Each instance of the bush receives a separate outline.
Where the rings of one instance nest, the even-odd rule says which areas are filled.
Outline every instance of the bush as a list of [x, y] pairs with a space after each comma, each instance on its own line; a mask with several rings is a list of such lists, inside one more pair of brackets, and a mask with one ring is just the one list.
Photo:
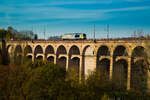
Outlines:
[[130, 91], [124, 90], [118, 90], [114, 88], [114, 82], [106, 78], [101, 78], [101, 76], [100, 72], [93, 72], [88, 76], [86, 80], [81, 80], [79, 81], [78, 73], [76, 71], [72, 70], [70, 72], [66, 72], [64, 68], [58, 66], [47, 62], [45, 61], [37, 61], [33, 63], [31, 62], [30, 62], [23, 65], [16, 66], [12, 65], [8, 66], [0, 66], [0, 100], [108, 100], [109, 97], [113, 100], [117, 99], [117, 98], [121, 99], [130, 100], [149, 100], [150, 98], [150, 97], [147, 92], [143, 93], [141, 91], [137, 91], [131, 90]]

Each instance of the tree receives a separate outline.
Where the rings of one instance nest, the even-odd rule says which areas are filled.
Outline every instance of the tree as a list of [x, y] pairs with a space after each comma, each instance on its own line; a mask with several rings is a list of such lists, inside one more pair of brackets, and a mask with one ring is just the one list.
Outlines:
[[0, 37], [1, 41], [3, 39], [5, 39], [7, 31], [4, 29], [0, 29]]
[[38, 35], [36, 33], [34, 39], [35, 40], [37, 40], [38, 39]]
[[59, 95], [61, 91], [66, 91], [64, 90], [65, 86], [65, 73], [66, 75], [65, 69], [64, 69], [53, 64], [48, 63], [46, 62], [38, 61], [34, 63], [29, 66], [33, 69], [32, 70], [31, 76], [32, 76], [28, 82], [27, 83], [25, 87], [25, 90], [28, 94], [30, 91], [30, 93], [27, 97], [27, 99], [31, 100], [33, 99], [38, 100], [42, 100], [40, 99], [44, 100], [57, 99], [57, 98]]

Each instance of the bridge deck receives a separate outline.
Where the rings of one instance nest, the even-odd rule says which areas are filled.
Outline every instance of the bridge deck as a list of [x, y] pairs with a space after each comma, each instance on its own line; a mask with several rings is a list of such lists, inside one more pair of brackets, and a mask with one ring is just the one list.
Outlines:
[[39, 43], [47, 42], [46, 43], [54, 42], [52, 43], [56, 42], [59, 43], [60, 42], [64, 42], [68, 43], [66, 42], [80, 43], [99, 43], [103, 42], [101, 43], [106, 42], [114, 43], [118, 42], [125, 43], [130, 42], [131, 43], [138, 42], [142, 42], [146, 40], [146, 38], [113, 38], [115, 39], [111, 38], [109, 39], [97, 39], [93, 40], [93, 39], [79, 40], [18, 40], [18, 41], [12, 40], [6, 41], [9, 42], [13, 42], [14, 43], [19, 41], [24, 42], [28, 42]]

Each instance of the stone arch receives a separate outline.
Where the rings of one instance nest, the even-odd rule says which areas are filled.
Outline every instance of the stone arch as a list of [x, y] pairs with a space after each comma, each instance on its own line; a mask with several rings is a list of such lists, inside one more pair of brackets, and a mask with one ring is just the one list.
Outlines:
[[[43, 58], [42, 54], [43, 56], [43, 48], [39, 45], [38, 44], [35, 48], [34, 53], [35, 59], [40, 60], [44, 59]], [[37, 55], [38, 55], [38, 56], [37, 57]]]
[[103, 45], [99, 47], [97, 53], [96, 57], [97, 55], [96, 60], [96, 68], [99, 68], [101, 66], [100, 61], [100, 59], [103, 55], [105, 59], [106, 56], [110, 56], [110, 52], [109, 48], [105, 45]]
[[40, 55], [36, 57], [36, 60], [42, 60], [43, 58], [44, 57]]
[[75, 57], [69, 60], [69, 65], [68, 70], [70, 71], [74, 70], [78, 75], [79, 77], [79, 72], [80, 62], [80, 58], [79, 57]]
[[43, 52], [43, 50], [41, 46], [39, 45], [38, 44], [35, 48], [34, 53], [35, 54], [39, 53], [42, 54]]
[[79, 69], [81, 61], [80, 63], [80, 56], [79, 58], [80, 54], [80, 51], [78, 47], [74, 45], [72, 46], [71, 47], [69, 51], [69, 64], [68, 69], [69, 71], [73, 69], [74, 70], [78, 73], [79, 76]]
[[100, 72], [102, 80], [103, 79], [109, 79], [109, 74], [110, 64], [110, 60], [106, 58], [103, 59], [99, 61], [98, 60], [99, 66], [97, 66], [96, 70]]
[[28, 53], [32, 53], [32, 47], [29, 45], [27, 45], [24, 49], [24, 53], [25, 57]]
[[15, 48], [14, 53], [14, 63], [17, 65], [21, 64], [22, 60], [22, 55], [23, 57], [22, 53], [22, 49], [21, 45], [17, 45]]
[[32, 56], [30, 55], [28, 55], [27, 58], [28, 59], [31, 61], [32, 61]]
[[135, 62], [132, 62], [131, 69], [131, 75], [130, 84], [131, 88], [135, 90], [139, 90], [142, 91], [147, 89], [147, 80], [148, 76], [147, 75], [147, 71], [148, 71], [146, 67], [146, 62], [144, 60], [143, 58], [143, 60], [139, 60]]
[[21, 45], [16, 45], [14, 53], [15, 52], [22, 52], [22, 48]]
[[54, 63], [54, 57], [52, 56], [48, 56], [48, 54], [55, 54], [53, 46], [49, 45], [48, 45], [45, 50], [45, 56], [47, 60], [48, 61]]
[[70, 47], [72, 48], [69, 49], [69, 55], [80, 55], [80, 50], [78, 46], [74, 45]]
[[114, 57], [119, 56], [128, 56], [128, 51], [126, 47], [122, 45], [118, 45], [120, 46], [116, 46], [116, 48], [114, 50], [113, 55]]
[[110, 50], [108, 46], [104, 45], [103, 45], [99, 47], [97, 52], [97, 56], [100, 56], [98, 57], [103, 56], [110, 56]]
[[[66, 59], [65, 55], [67, 55], [67, 51], [65, 47], [62, 45], [61, 45], [57, 48], [56, 57], [56, 63], [60, 66], [65, 68], [66, 66]], [[61, 55], [62, 55], [62, 56], [61, 57]]]
[[54, 63], [54, 57], [53, 56], [49, 56], [48, 58], [47, 56], [47, 61], [49, 62]]
[[89, 74], [90, 72], [94, 70], [94, 64], [95, 60], [91, 57], [94, 55], [94, 48], [92, 46], [88, 45], [84, 47], [82, 54], [82, 66], [81, 73], [83, 78]]
[[57, 50], [56, 54], [67, 54], [67, 50], [66, 50], [65, 46], [61, 45], [57, 48]]
[[141, 91], [147, 88], [147, 81], [146, 83], [147, 79], [147, 69], [145, 68], [147, 64], [147, 58], [146, 60], [147, 56], [145, 50], [146, 49], [142, 46], [137, 46], [132, 50], [131, 61], [131, 79], [130, 84], [131, 82], [131, 88], [137, 90], [141, 90]]
[[130, 56], [135, 57], [146, 57], [145, 48], [142, 46], [136, 46], [132, 51], [132, 55]]
[[33, 53], [32, 48], [30, 45], [27, 45], [24, 49], [24, 55], [27, 59], [32, 61], [32, 56], [27, 54], [30, 54], [28, 53], [32, 54]]
[[45, 55], [50, 54], [55, 54], [53, 46], [49, 45], [48, 45], [45, 50]]
[[121, 59], [116, 62], [114, 62], [113, 71], [113, 81], [114, 81], [116, 85], [115, 84], [116, 87], [115, 88], [123, 89], [123, 90], [127, 89], [127, 78], [128, 68], [128, 64], [127, 60], [123, 59]]

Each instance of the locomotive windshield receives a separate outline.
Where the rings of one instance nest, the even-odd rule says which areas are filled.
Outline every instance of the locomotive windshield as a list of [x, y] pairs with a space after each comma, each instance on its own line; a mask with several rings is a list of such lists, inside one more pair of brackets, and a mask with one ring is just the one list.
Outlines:
[[76, 38], [80, 37], [80, 35], [75, 35]]

